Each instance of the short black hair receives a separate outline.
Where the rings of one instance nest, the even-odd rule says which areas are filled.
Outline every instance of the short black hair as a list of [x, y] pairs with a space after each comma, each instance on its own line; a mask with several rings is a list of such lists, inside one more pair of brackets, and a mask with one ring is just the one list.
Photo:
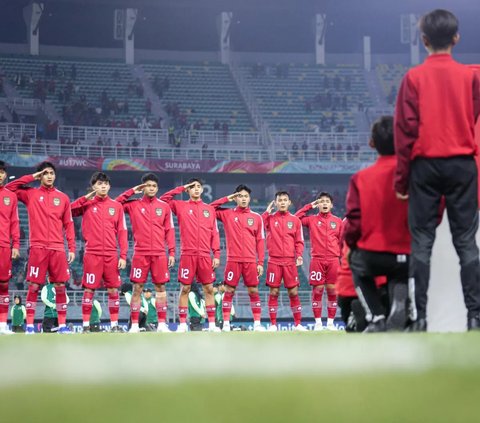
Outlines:
[[131, 283], [123, 283], [120, 288], [120, 292], [123, 294], [129, 291], [133, 291], [133, 284]]
[[237, 186], [234, 192], [237, 193], [238, 193], [244, 190], [244, 191], [248, 192], [249, 196], [251, 194], [251, 190], [248, 186], [244, 184], [241, 184]]
[[152, 289], [148, 288], [146, 290], [145, 288], [145, 293], [152, 293]]
[[452, 43], [453, 39], [458, 32], [459, 26], [458, 20], [452, 12], [440, 9], [437, 9], [424, 15], [419, 22], [419, 29], [426, 38], [434, 50], [446, 50]]
[[372, 126], [371, 131], [371, 138], [376, 149], [379, 154], [383, 156], [391, 155], [395, 155], [394, 134], [394, 120], [393, 116], [381, 116], [376, 120]]
[[288, 192], [285, 190], [280, 190], [278, 191], [277, 191], [275, 195], [275, 199], [276, 199], [280, 196], [287, 196], [290, 201], [290, 196]]
[[5, 171], [6, 173], [7, 169], [7, 165], [4, 161], [0, 160], [0, 169], [1, 171]]
[[187, 180], [186, 185], [188, 185], [192, 183], [197, 182], [201, 185], [203, 186], [203, 184], [201, 180], [197, 178], [189, 178], [191, 179]]
[[95, 172], [92, 176], [90, 181], [92, 186], [96, 184], [96, 182], [100, 181], [103, 182], [108, 182], [110, 185], [110, 177], [106, 174], [102, 172]]
[[52, 168], [56, 174], [56, 169], [53, 163], [46, 161], [45, 161], [41, 163], [37, 166], [37, 172], [43, 171], [44, 169], [48, 168]]
[[333, 203], [333, 197], [329, 192], [325, 191], [322, 191], [318, 193], [316, 197], [317, 200], [322, 199], [320, 198], [325, 197], [329, 198], [332, 203]]
[[153, 173], [147, 173], [142, 176], [141, 181], [142, 183], [146, 183], [148, 181], [152, 181], [158, 184], [159, 180], [158, 176]]

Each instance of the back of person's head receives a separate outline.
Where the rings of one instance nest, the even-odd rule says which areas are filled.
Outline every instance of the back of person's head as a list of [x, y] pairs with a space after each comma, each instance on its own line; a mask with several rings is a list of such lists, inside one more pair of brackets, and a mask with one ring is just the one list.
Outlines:
[[241, 184], [237, 186], [234, 192], [237, 193], [244, 191], [248, 192], [248, 194], [251, 194], [251, 190], [248, 186], [244, 184]]
[[152, 173], [148, 173], [144, 175], [143, 175], [141, 179], [141, 182], [145, 184], [148, 181], [152, 181], [158, 184], [159, 180], [158, 176]]
[[458, 32], [459, 26], [458, 20], [452, 12], [440, 9], [437, 9], [424, 15], [419, 22], [419, 28], [428, 43], [434, 51], [439, 51], [448, 49], [454, 43], [454, 39]]
[[191, 183], [197, 182], [202, 186], [203, 186], [202, 181], [200, 179], [196, 178], [190, 178], [186, 183], [186, 185], [193, 184]]
[[98, 181], [103, 182], [108, 182], [110, 185], [110, 178], [107, 174], [100, 172], [96, 172], [92, 175], [91, 180], [91, 184], [92, 186], [96, 184]]
[[125, 295], [126, 292], [133, 291], [133, 284], [129, 283], [125, 283], [121, 285], [120, 290], [121, 294], [124, 295]]
[[6, 163], [4, 161], [0, 160], [0, 171], [4, 171], [5, 172], [7, 171], [7, 167], [8, 167]]
[[56, 169], [53, 163], [46, 161], [45, 161], [41, 163], [37, 166], [37, 172], [40, 172], [44, 170], [44, 169], [51, 168], [56, 174]]
[[379, 155], [384, 156], [391, 155], [395, 155], [394, 136], [394, 120], [393, 116], [380, 116], [375, 122], [372, 126], [371, 131], [371, 141], [373, 144]]

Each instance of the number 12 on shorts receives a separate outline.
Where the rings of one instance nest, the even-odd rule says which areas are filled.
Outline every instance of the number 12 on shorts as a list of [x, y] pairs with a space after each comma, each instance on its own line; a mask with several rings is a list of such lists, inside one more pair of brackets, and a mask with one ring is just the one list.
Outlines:
[[188, 279], [189, 271], [189, 269], [183, 269], [182, 267], [180, 274], [181, 272], [181, 278], [184, 279]]

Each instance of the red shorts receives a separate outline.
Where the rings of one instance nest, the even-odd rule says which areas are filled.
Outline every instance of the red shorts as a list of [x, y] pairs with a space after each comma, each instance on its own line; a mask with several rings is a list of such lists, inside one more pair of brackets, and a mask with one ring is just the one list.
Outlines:
[[170, 280], [170, 276], [168, 268], [168, 259], [164, 256], [136, 255], [134, 254], [132, 261], [132, 268], [130, 278], [131, 282], [143, 284], [147, 282], [148, 274], [150, 270], [152, 277], [152, 282], [155, 284], [164, 284]]
[[266, 278], [266, 285], [270, 287], [280, 287], [283, 279], [283, 281], [285, 288], [293, 288], [299, 286], [297, 266], [293, 264], [287, 266], [283, 265], [279, 265], [268, 263], [267, 273]]
[[12, 253], [10, 248], [6, 248], [0, 247], [0, 282], [6, 282], [10, 280], [12, 276]]
[[209, 284], [216, 281], [215, 273], [212, 268], [212, 260], [210, 257], [188, 256], [181, 255], [179, 265], [178, 281], [183, 284], [190, 285], [195, 277], [198, 283], [205, 284]]
[[243, 281], [245, 286], [250, 287], [254, 287], [258, 286], [260, 282], [258, 276], [256, 263], [247, 263], [227, 261], [225, 268], [225, 279], [224, 284], [234, 287], [238, 286], [240, 277], [241, 276], [243, 277]]
[[47, 270], [48, 272], [50, 283], [66, 283], [70, 278], [70, 272], [65, 251], [59, 251], [41, 248], [31, 248], [29, 254], [27, 274], [26, 281], [38, 284], [44, 284], [46, 281]]
[[85, 254], [84, 257], [83, 268], [84, 272], [82, 284], [83, 287], [94, 290], [99, 289], [101, 286], [102, 278], [104, 283], [105, 288], [118, 288], [121, 284], [121, 280], [118, 265], [118, 256], [103, 256], [92, 254]]
[[334, 285], [337, 280], [338, 271], [340, 263], [338, 258], [332, 259], [318, 259], [312, 258], [310, 265], [309, 284], [313, 286], [316, 286], [328, 284]]

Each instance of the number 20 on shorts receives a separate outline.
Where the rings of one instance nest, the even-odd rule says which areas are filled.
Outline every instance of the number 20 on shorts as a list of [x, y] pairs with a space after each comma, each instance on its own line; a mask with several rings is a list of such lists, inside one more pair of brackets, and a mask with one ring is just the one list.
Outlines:
[[318, 272], [312, 271], [310, 276], [310, 280], [313, 281], [321, 281], [322, 277], [322, 273], [320, 272]]

